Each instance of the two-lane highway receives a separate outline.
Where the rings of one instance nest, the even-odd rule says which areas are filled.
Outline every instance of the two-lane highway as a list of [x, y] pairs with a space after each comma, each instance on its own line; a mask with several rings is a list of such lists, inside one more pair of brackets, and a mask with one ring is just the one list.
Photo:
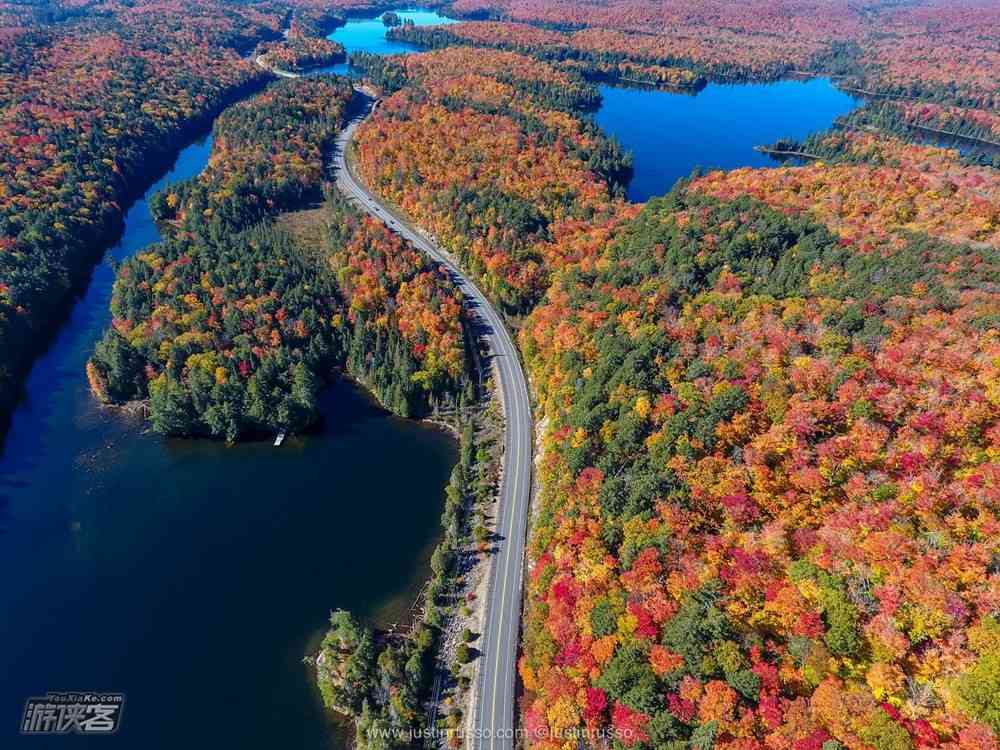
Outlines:
[[356, 127], [371, 112], [372, 100], [359, 92], [365, 103], [363, 111], [351, 121], [338, 137], [334, 153], [334, 166], [338, 188], [362, 209], [383, 221], [417, 248], [448, 269], [467, 300], [472, 313], [479, 317], [493, 358], [505, 414], [504, 453], [496, 530], [500, 537], [498, 553], [493, 560], [487, 597], [472, 732], [465, 747], [494, 750], [514, 747], [516, 659], [519, 641], [524, 550], [531, 486], [533, 433], [531, 409], [527, 382], [513, 341], [499, 315], [487, 298], [447, 255], [393, 212], [373, 194], [349, 168], [345, 154]]

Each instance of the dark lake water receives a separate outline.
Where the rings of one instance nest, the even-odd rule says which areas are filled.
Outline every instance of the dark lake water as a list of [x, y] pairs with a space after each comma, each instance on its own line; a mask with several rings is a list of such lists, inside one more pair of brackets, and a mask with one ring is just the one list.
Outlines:
[[[263, 443], [228, 446], [218, 442], [166, 440], [145, 432], [140, 420], [99, 408], [88, 394], [83, 365], [108, 321], [112, 270], [102, 263], [52, 346], [33, 368], [0, 458], [0, 747], [109, 746], [125, 748], [339, 748], [345, 739], [322, 709], [303, 656], [315, 650], [330, 608], [347, 607], [381, 625], [401, 618], [427, 573], [448, 474], [457, 457], [453, 440], [435, 428], [393, 418], [350, 383], [339, 383], [325, 392], [323, 427], [312, 435], [289, 438], [280, 450]], [[696, 96], [605, 87], [597, 121], [636, 154], [636, 175], [628, 194], [637, 201], [662, 192], [696, 166], [772, 165], [751, 146], [826, 127], [854, 103], [824, 80], [745, 86], [710, 86]], [[114, 740], [19, 738], [17, 729], [26, 697], [67, 689], [126, 693], [122, 732]], [[414, 49], [386, 41], [381, 20], [358, 18], [330, 35], [348, 48], [391, 54]], [[124, 258], [159, 238], [143, 199], [127, 215], [125, 235], [110, 254]], [[201, 171], [212, 145], [208, 138], [184, 148], [172, 170], [146, 194]], [[400, 12], [420, 25], [449, 21], [431, 11]]]
[[[391, 417], [351, 383], [330, 387], [323, 400], [324, 427], [314, 435], [289, 438], [279, 450], [266, 443], [230, 445], [209, 441], [166, 440], [146, 432], [140, 421], [95, 405], [83, 375], [84, 362], [108, 321], [112, 270], [102, 263], [51, 349], [34, 366], [0, 459], [0, 746], [163, 748], [342, 748], [343, 740], [324, 713], [303, 656], [316, 648], [330, 608], [347, 607], [383, 625], [402, 617], [429, 571], [429, 556], [438, 534], [444, 487], [457, 454], [453, 440], [439, 429]], [[126, 693], [122, 730], [116, 738], [19, 737], [18, 729], [25, 698], [51, 691], [95, 690]], [[124, 237], [111, 254], [120, 259], [159, 238], [143, 199], [128, 212]], [[202, 170], [212, 143], [207, 139], [183, 149], [173, 170], [147, 194]]]
[[744, 166], [763, 167], [777, 165], [773, 158], [752, 150], [755, 145], [770, 144], [783, 137], [799, 139], [830, 126], [835, 118], [850, 111], [858, 104], [854, 98], [838, 90], [826, 79], [792, 80], [765, 84], [710, 84], [695, 95], [663, 91], [600, 86], [603, 102], [595, 119], [606, 133], [613, 135], [634, 154], [634, 175], [627, 192], [629, 199], [638, 202], [666, 193], [678, 179], [688, 176], [697, 167], [731, 169]]

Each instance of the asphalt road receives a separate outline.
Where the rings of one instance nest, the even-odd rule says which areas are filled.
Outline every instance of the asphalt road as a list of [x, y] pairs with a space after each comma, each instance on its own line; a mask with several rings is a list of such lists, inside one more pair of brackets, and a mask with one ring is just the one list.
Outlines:
[[300, 74], [273, 68], [265, 64], [262, 59], [263, 55], [258, 55], [253, 58], [254, 64], [261, 69], [274, 75], [279, 77], [292, 79], [301, 77]]
[[334, 151], [334, 167], [338, 188], [359, 207], [384, 222], [420, 250], [447, 268], [464, 295], [473, 314], [477, 316], [492, 354], [505, 412], [504, 455], [496, 530], [499, 537], [499, 550], [493, 561], [485, 612], [485, 628], [477, 645], [481, 651], [476, 702], [474, 709], [472, 736], [465, 745], [476, 750], [514, 747], [516, 661], [519, 641], [524, 550], [531, 482], [533, 430], [527, 382], [513, 341], [497, 312], [487, 298], [439, 248], [393, 213], [349, 171], [344, 158], [345, 149], [358, 125], [369, 114], [372, 103], [366, 96], [366, 108], [339, 134]]

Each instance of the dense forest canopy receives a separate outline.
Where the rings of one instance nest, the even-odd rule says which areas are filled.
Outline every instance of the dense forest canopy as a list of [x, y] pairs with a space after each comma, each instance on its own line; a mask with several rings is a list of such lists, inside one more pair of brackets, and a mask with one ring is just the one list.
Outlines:
[[809, 218], [778, 212], [746, 196], [706, 197], [691, 186], [650, 204], [607, 245], [590, 270], [570, 266], [528, 322], [521, 339], [550, 425], [545, 438], [544, 499], [532, 541], [535, 564], [521, 673], [530, 693], [524, 721], [541, 736], [580, 723], [634, 731], [632, 746], [683, 747], [709, 734], [718, 748], [831, 748], [996, 747], [995, 688], [981, 678], [997, 659], [989, 642], [998, 631], [997, 462], [998, 418], [998, 254], [919, 235], [901, 236], [890, 257], [860, 247]]
[[[1000, 546], [997, 541], [1000, 467], [1000, 220], [996, 170], [982, 159], [925, 142], [915, 123], [941, 122], [986, 139], [994, 116], [969, 108], [961, 90], [926, 87], [926, 99], [874, 102], [797, 147], [818, 157], [796, 166], [699, 174], [643, 207], [624, 202], [603, 159], [615, 149], [596, 132], [592, 141], [583, 109], [549, 93], [550, 87], [579, 88], [569, 56], [503, 40], [519, 30], [480, 24], [492, 36], [467, 49], [462, 25], [422, 32], [433, 51], [385, 62], [361, 59], [375, 81], [394, 91], [358, 135], [359, 166], [369, 183], [435, 233], [511, 313], [527, 314], [519, 335], [543, 423], [540, 502], [531, 535], [531, 572], [520, 673], [525, 689], [520, 713], [532, 748], [569, 750], [581, 730], [614, 738], [614, 747], [748, 750], [997, 749]], [[534, 85], [511, 77], [513, 53]], [[566, 9], [553, 3], [518, 8]]]
[[343, 46], [322, 38], [304, 36], [300, 34], [290, 34], [287, 40], [259, 45], [257, 59], [261, 64], [270, 69], [287, 73], [299, 73], [314, 67], [336, 63], [345, 60], [345, 51]]
[[[360, 55], [353, 60], [386, 95], [356, 138], [356, 166], [366, 181], [452, 252], [514, 323], [534, 392], [542, 452], [520, 666], [524, 690], [520, 711], [532, 749], [572, 750], [574, 733], [614, 731], [613, 747], [679, 750], [1000, 750], [1000, 197], [994, 152], [1000, 130], [1000, 7], [978, 0], [850, 3], [843, 0], [457, 0], [449, 10], [467, 21], [444, 29], [395, 28], [393, 35], [436, 49], [391, 59]], [[203, 175], [152, 200], [165, 238], [120, 266], [113, 301], [114, 321], [87, 367], [93, 389], [104, 400], [148, 399], [154, 425], [163, 432], [237, 437], [257, 431], [304, 427], [316, 419], [316, 390], [335, 367], [356, 374], [399, 414], [418, 414], [469, 391], [469, 346], [461, 297], [446, 275], [376, 222], [323, 189], [323, 157], [349, 106], [351, 87], [336, 78], [276, 84], [219, 117], [212, 163]], [[257, 48], [292, 66], [333, 51], [317, 38], [366, 2], [111, 2], [0, 4], [0, 353], [0, 405], [5, 409], [35, 340], [109, 240], [148, 169], [209, 117], [267, 80], [250, 58]], [[628, 79], [674, 86], [816, 74], [867, 93], [867, 103], [827, 131], [783, 146], [804, 156], [779, 167], [698, 174], [643, 206], [624, 200], [631, 158], [586, 115], [600, 101], [593, 80]], [[338, 613], [324, 650], [342, 652], [358, 675], [376, 675], [367, 630]], [[319, 241], [304, 242], [289, 211], [319, 200]], [[394, 710], [412, 715], [418, 681], [411, 674]], [[366, 695], [328, 694], [363, 711]], [[378, 673], [403, 674], [396, 655]], [[962, 151], [939, 139], [962, 138]]]
[[[568, 252], [556, 239], [583, 226], [593, 228], [627, 210], [611, 180], [618, 182], [628, 175], [629, 158], [590, 122], [576, 117], [571, 110], [590, 104], [597, 92], [578, 77], [547, 64], [512, 52], [454, 48], [406, 56], [382, 64], [381, 59], [355, 58], [377, 82], [403, 88], [385, 100], [356, 137], [358, 165], [370, 185], [394, 201], [427, 228], [479, 278], [495, 301], [510, 313], [526, 313], [545, 291], [549, 270], [563, 260], [551, 254]], [[441, 133], [448, 133], [448, 149], [440, 148]]]

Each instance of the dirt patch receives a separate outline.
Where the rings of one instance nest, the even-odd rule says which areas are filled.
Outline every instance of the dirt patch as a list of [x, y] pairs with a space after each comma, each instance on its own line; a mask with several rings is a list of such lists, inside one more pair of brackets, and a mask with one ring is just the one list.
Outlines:
[[289, 234], [298, 246], [304, 250], [318, 252], [325, 252], [329, 250], [329, 235], [326, 222], [327, 210], [324, 204], [314, 207], [283, 213], [276, 220], [277, 225]]

